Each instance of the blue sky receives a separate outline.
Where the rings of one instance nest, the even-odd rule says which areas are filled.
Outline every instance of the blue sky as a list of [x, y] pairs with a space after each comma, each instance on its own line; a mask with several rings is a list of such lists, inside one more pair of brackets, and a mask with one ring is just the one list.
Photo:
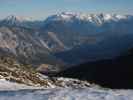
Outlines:
[[55, 14], [59, 12], [67, 11], [76, 12], [94, 13], [110, 13], [127, 14], [133, 14], [133, 0], [0, 0], [0, 18], [3, 18], [9, 15], [14, 15], [27, 17], [31, 17], [34, 19], [43, 19], [47, 17], [49, 15]]

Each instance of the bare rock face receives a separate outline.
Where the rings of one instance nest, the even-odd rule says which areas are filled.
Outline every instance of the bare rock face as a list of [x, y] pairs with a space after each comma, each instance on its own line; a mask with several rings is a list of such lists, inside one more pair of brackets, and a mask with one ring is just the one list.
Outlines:
[[42, 39], [36, 36], [35, 35], [36, 30], [35, 32], [35, 30], [25, 29], [27, 28], [13, 27], [8, 27], [2, 26], [4, 27], [0, 27], [0, 52], [1, 50], [0, 54], [3, 55], [10, 55], [14, 56], [19, 60], [24, 63], [38, 64], [45, 63], [56, 64], [56, 62], [58, 62], [50, 53], [50, 52], [47, 47], [48, 46], [42, 45], [44, 44], [39, 41]]

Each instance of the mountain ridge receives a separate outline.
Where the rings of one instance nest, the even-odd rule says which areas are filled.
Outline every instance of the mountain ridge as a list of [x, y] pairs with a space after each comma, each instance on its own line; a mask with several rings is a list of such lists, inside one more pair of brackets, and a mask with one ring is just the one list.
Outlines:
[[[71, 52], [76, 49], [76, 52], [73, 52], [72, 57], [71, 56], [68, 58], [73, 58], [71, 64], [75, 63], [74, 59], [75, 60], [77, 59], [76, 64], [77, 64], [77, 61], [81, 61], [81, 58], [83, 61], [93, 60], [89, 58], [99, 58], [94, 54], [98, 54], [98, 56], [102, 54], [102, 57], [105, 58], [104, 52], [111, 57], [113, 56], [111, 55], [119, 55], [118, 51], [119, 52], [122, 52], [128, 48], [132, 48], [133, 47], [132, 42], [133, 44], [133, 32], [132, 28], [133, 24], [133, 16], [131, 15], [106, 14], [83, 14], [63, 12], [63, 13], [56, 14], [49, 17], [45, 20], [38, 22], [34, 21], [36, 22], [17, 23], [13, 23], [12, 25], [12, 21], [8, 23], [4, 23], [3, 21], [0, 21], [0, 26], [2, 29], [0, 30], [1, 36], [1, 51], [5, 51], [12, 52], [15, 56], [16, 52], [20, 55], [25, 57], [27, 56], [34, 62], [40, 61], [40, 59], [47, 62], [47, 57], [50, 58], [47, 56], [54, 56], [53, 59], [58, 59], [62, 61], [66, 64], [68, 62], [62, 57], [58, 56], [58, 54], [62, 53]], [[90, 48], [94, 52], [92, 53], [90, 52]], [[75, 58], [74, 57], [76, 54], [78, 58]], [[84, 54], [83, 58], [80, 56]], [[83, 47], [85, 51], [83, 52]], [[15, 18], [13, 17], [13, 19], [17, 19]], [[2, 28], [5, 27], [5, 29]], [[64, 54], [63, 55], [65, 58]]]

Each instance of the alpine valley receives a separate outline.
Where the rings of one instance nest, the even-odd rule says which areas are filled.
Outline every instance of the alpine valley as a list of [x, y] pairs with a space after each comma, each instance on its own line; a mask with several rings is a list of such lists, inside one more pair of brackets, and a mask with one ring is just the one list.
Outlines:
[[[133, 55], [132, 57], [133, 39], [133, 15], [103, 14], [89, 14], [79, 13], [63, 12], [50, 16], [44, 20], [33, 20], [16, 16], [9, 16], [6, 18], [0, 20], [0, 79], [4, 82], [7, 80], [32, 86], [59, 87], [66, 87], [64, 86], [73, 87], [88, 87], [90, 86], [89, 82], [98, 83], [106, 87], [117, 88], [133, 88], [131, 85], [132, 75], [133, 75], [131, 66], [133, 65], [132, 61]], [[112, 76], [113, 77], [119, 75], [121, 76], [116, 77], [115, 81], [118, 82], [117, 78], [122, 79], [120, 78], [126, 76], [129, 78], [124, 78], [122, 87], [114, 86], [115, 82], [109, 81], [110, 83], [106, 84], [102, 84], [101, 79], [102, 81], [104, 75], [107, 75], [108, 80], [113, 80]], [[65, 77], [63, 76], [71, 78], [78, 78], [77, 80], [64, 78], [64, 80], [56, 77]], [[108, 66], [111, 72], [107, 74], [104, 72], [108, 72]], [[122, 67], [117, 66], [122, 66], [123, 71], [117, 70]], [[125, 82], [130, 82], [130, 85], [127, 83]], [[71, 82], [68, 84], [68, 80]], [[129, 79], [130, 81], [125, 81]]]

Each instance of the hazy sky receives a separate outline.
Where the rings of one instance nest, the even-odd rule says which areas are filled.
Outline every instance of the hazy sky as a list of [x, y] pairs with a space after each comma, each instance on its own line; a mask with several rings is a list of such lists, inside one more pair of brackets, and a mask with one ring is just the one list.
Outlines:
[[128, 14], [133, 14], [133, 0], [0, 0], [0, 18], [3, 18], [9, 15], [15, 15], [20, 16], [31, 17], [35, 19], [45, 18], [49, 15], [54, 14], [60, 12], [66, 11], [77, 12], [94, 13], [111, 13]]

